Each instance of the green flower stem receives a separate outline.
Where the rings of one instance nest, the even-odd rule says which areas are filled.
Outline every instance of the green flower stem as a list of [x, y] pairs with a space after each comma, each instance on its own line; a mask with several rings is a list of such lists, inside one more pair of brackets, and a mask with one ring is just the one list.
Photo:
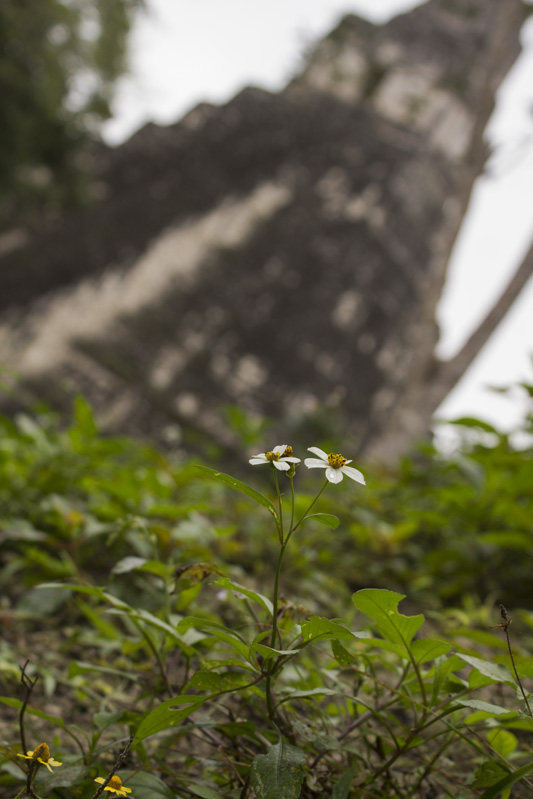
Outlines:
[[327, 486], [329, 481], [326, 479], [322, 487], [315, 498], [308, 507], [304, 513], [298, 521], [294, 527], [291, 523], [291, 528], [288, 533], [287, 540], [288, 541], [290, 537], [298, 528], [303, 522], [320, 497]]
[[168, 679], [163, 660], [148, 632], [144, 628], [141, 623], [132, 617], [130, 617], [132, 622], [137, 628], [153, 653], [157, 661], [161, 675], [167, 691], [170, 697], [174, 695]]
[[279, 514], [279, 522], [278, 533], [280, 540], [280, 544], [283, 544], [284, 533], [283, 528], [282, 498], [279, 486], [277, 471], [272, 463], [272, 468], [274, 473], [274, 477], [277, 495], [278, 496]]
[[[282, 563], [287, 545], [292, 535], [304, 520], [306, 516], [318, 500], [328, 484], [327, 480], [298, 522], [294, 525], [295, 504], [293, 480], [290, 476], [291, 492], [291, 521], [289, 531], [285, 539], [283, 528], [282, 501], [277, 474], [274, 466], [274, 476], [279, 505], [280, 523], [278, 530], [280, 538], [280, 548], [275, 575], [272, 618], [273, 620], [270, 646], [275, 649], [278, 638], [281, 649], [282, 643], [278, 625], [279, 583]], [[274, 709], [271, 686], [273, 674], [277, 669], [279, 658], [275, 658], [266, 678], [266, 696], [269, 719], [274, 720]]]
[[[281, 545], [275, 576], [273, 603], [273, 624], [271, 642], [271, 647], [275, 649], [276, 643], [276, 638], [278, 637], [279, 633], [277, 621], [278, 611], [279, 583], [282, 562], [288, 539]], [[281, 637], [280, 639], [280, 648], [281, 646]]]
[[295, 500], [293, 480], [293, 476], [291, 473], [289, 477], [291, 489], [291, 514], [290, 531], [292, 531], [294, 523], [295, 507]]

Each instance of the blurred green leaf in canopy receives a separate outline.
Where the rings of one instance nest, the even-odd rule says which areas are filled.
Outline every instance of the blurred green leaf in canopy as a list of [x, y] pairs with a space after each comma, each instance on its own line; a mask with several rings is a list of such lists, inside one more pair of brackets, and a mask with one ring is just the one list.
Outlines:
[[82, 193], [83, 160], [80, 155], [88, 136], [97, 134], [101, 122], [110, 116], [110, 103], [115, 82], [127, 67], [127, 39], [135, 11], [143, 5], [143, 0], [3, 0], [0, 4], [0, 188], [0, 220], [26, 207], [60, 206], [79, 198]]

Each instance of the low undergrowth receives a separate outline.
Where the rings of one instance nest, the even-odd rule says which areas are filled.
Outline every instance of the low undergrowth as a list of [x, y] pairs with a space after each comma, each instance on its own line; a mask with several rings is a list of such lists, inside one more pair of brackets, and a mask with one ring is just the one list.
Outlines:
[[[95, 798], [105, 791], [138, 799], [186, 797], [233, 799], [466, 798], [522, 797], [533, 792], [531, 676], [533, 611], [527, 606], [532, 541], [533, 467], [530, 446], [512, 447], [507, 437], [484, 427], [486, 438], [445, 459], [428, 449], [389, 473], [365, 473], [369, 486], [343, 456], [312, 447], [313, 457], [283, 445], [244, 461], [238, 478], [189, 460], [180, 450], [164, 455], [135, 441], [100, 437], [88, 407], [80, 399], [71, 429], [62, 432], [48, 417], [0, 421], [0, 582], [2, 586], [0, 664], [2, 720], [0, 724], [0, 796], [10, 797]], [[465, 428], [481, 427], [473, 420], [462, 420]]]

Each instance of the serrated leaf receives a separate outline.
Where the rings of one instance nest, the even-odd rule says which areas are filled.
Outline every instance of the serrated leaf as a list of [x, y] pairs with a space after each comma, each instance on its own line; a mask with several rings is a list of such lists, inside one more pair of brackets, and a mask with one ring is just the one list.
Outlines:
[[500, 763], [493, 760], [490, 760], [485, 762], [475, 770], [474, 779], [472, 783], [472, 788], [484, 788], [492, 786], [500, 780], [504, 778], [508, 775], [508, 772]]
[[225, 577], [221, 577], [212, 584], [214, 585], [231, 589], [251, 599], [259, 604], [271, 615], [273, 614], [273, 606], [271, 601], [265, 596], [259, 593], [246, 588], [236, 583]]
[[489, 679], [493, 682], [498, 682], [505, 683], [515, 688], [517, 684], [508, 668], [500, 664], [495, 664], [466, 654], [458, 653], [458, 656], [478, 671], [485, 677]]
[[332, 751], [340, 749], [341, 745], [339, 741], [335, 736], [319, 732], [310, 727], [310, 726], [299, 721], [295, 721], [293, 725], [295, 731], [314, 746], [319, 751], [323, 750]]
[[313, 698], [317, 696], [333, 696], [342, 695], [340, 691], [321, 687], [307, 690], [292, 689], [281, 698], [278, 704], [297, 699], [302, 699]]
[[332, 648], [332, 653], [333, 655], [341, 666], [348, 666], [354, 662], [355, 658], [337, 639], [333, 639], [331, 644]]
[[290, 650], [278, 650], [263, 644], [257, 643], [253, 643], [250, 648], [253, 651], [258, 653], [265, 660], [280, 656], [295, 655], [298, 651], [298, 649]]
[[199, 630], [205, 630], [211, 635], [229, 644], [246, 659], [249, 657], [249, 647], [236, 633], [223, 625], [219, 623], [208, 620], [195, 617], [187, 617], [178, 623], [178, 632], [184, 632], [191, 628]]
[[323, 617], [313, 616], [301, 623], [301, 630], [302, 636], [305, 642], [321, 639], [326, 639], [351, 640], [355, 637], [353, 633], [344, 626], [338, 623]]
[[334, 786], [329, 799], [347, 799], [354, 776], [356, 772], [356, 766], [351, 766], [340, 778]]
[[93, 716], [93, 721], [98, 730], [102, 731], [113, 724], [118, 723], [126, 711], [122, 710], [113, 712], [107, 712], [103, 711], [95, 713]]
[[157, 733], [177, 726], [180, 722], [198, 709], [211, 696], [181, 695], [173, 698], [162, 703], [143, 718], [135, 734], [134, 744], [148, 737]]
[[506, 715], [511, 714], [516, 715], [515, 711], [480, 700], [471, 699], [458, 699], [456, 704], [486, 713], [492, 716]]
[[497, 799], [504, 790], [510, 787], [533, 771], [533, 763], [529, 763], [511, 774], [505, 777], [492, 786], [479, 797], [479, 799]]
[[155, 775], [148, 772], [135, 772], [124, 770], [119, 773], [123, 783], [128, 787], [132, 789], [132, 795], [137, 799], [176, 799], [176, 794], [160, 778]]
[[408, 617], [399, 613], [397, 609], [399, 602], [406, 596], [384, 589], [363, 589], [353, 594], [353, 602], [357, 608], [375, 621], [382, 636], [393, 643], [401, 645], [409, 651], [411, 642], [414, 636], [423, 624], [425, 620], [422, 614]]
[[66, 765], [51, 773], [41, 770], [36, 779], [36, 783], [40, 786], [40, 782], [49, 792], [55, 788], [70, 787], [79, 783], [86, 777], [89, 772], [89, 768], [82, 765], [76, 765], [68, 766]]
[[434, 639], [418, 639], [413, 642], [411, 646], [411, 651], [419, 664], [423, 664], [435, 659], [440, 656], [449, 652], [451, 648], [451, 645], [445, 642]]
[[271, 514], [275, 520], [278, 527], [280, 526], [279, 516], [273, 504], [263, 495], [246, 484], [229, 475], [212, 469], [202, 465], [196, 465], [196, 468], [213, 478], [223, 483], [244, 494], [266, 508]]
[[309, 519], [313, 520], [331, 529], [335, 529], [340, 525], [340, 520], [336, 516], [332, 514], [320, 513], [314, 513], [316, 514], [311, 514], [305, 517], [306, 520]]
[[489, 743], [492, 747], [500, 756], [505, 758], [514, 751], [518, 745], [518, 741], [515, 735], [508, 731], [502, 728], [493, 728], [487, 732], [487, 738]]
[[115, 574], [125, 574], [137, 569], [139, 569], [147, 563], [148, 559], [135, 556], [127, 556], [117, 562], [111, 571]]
[[365, 643], [385, 650], [393, 653], [404, 659], [409, 659], [408, 651], [402, 645], [393, 643], [387, 640], [373, 637], [365, 633], [357, 632], [353, 635], [360, 641]]
[[250, 773], [251, 785], [258, 799], [298, 799], [304, 775], [305, 754], [282, 739], [279, 743], [270, 747], [266, 755], [257, 755], [252, 762]]

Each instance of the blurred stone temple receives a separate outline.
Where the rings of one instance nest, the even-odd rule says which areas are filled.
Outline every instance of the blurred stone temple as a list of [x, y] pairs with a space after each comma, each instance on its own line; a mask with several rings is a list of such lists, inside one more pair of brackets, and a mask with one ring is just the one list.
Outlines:
[[466, 210], [474, 180], [482, 171], [488, 154], [483, 136], [497, 89], [519, 52], [519, 33], [526, 11], [520, 0], [432, 0], [380, 26], [349, 15], [314, 48], [299, 75], [278, 95], [248, 87], [223, 107], [201, 104], [169, 128], [149, 124], [116, 150], [96, 143], [92, 155], [93, 203], [30, 226], [5, 231], [0, 241], [0, 361], [16, 375], [22, 394], [68, 409], [72, 395], [81, 392], [92, 402], [102, 423], [109, 429], [150, 434], [171, 421], [201, 431], [230, 446], [232, 441], [221, 407], [230, 404], [295, 425], [325, 408], [341, 420], [367, 455], [394, 455], [428, 429], [432, 413], [480, 348], [479, 336], [453, 361], [441, 364], [433, 355], [438, 336], [435, 311], [453, 244]]

